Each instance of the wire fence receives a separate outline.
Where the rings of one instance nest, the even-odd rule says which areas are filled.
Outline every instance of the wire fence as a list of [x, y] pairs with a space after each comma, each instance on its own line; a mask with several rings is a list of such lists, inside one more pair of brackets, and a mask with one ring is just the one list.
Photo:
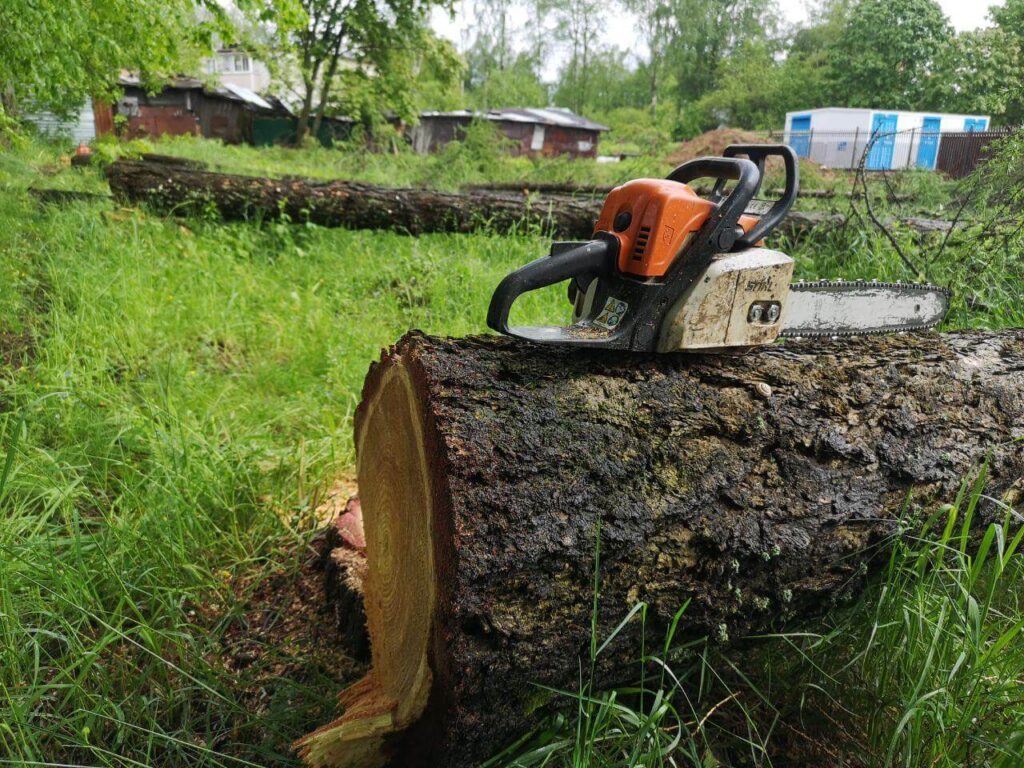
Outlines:
[[856, 170], [863, 163], [865, 170], [874, 171], [916, 169], [940, 171], [954, 178], [961, 178], [970, 174], [986, 157], [990, 146], [995, 142], [1010, 135], [1010, 131], [942, 132], [917, 128], [898, 132], [844, 131], [799, 131], [769, 132], [769, 140], [780, 140], [792, 147], [798, 155], [827, 168]]

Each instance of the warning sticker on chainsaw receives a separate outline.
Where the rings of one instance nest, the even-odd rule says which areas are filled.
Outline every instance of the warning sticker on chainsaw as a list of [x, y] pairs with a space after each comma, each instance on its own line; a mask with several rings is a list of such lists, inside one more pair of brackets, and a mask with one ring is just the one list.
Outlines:
[[624, 301], [609, 297], [606, 302], [602, 311], [593, 321], [594, 324], [610, 330], [616, 328], [620, 323], [629, 307]]

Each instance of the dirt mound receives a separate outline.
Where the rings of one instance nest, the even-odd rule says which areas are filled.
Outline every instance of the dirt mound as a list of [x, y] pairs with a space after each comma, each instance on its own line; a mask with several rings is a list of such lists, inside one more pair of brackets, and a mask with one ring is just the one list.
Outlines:
[[[683, 163], [700, 157], [711, 156], [721, 156], [730, 144], [748, 144], [781, 143], [781, 135], [769, 139], [765, 134], [733, 128], [721, 128], [707, 132], [679, 145], [667, 158], [667, 164], [673, 168]], [[800, 162], [801, 187], [807, 189], [819, 188], [827, 179], [834, 178], [835, 173], [801, 157]], [[784, 168], [782, 160], [776, 156], [767, 160], [767, 170], [766, 189], [781, 186], [784, 182]]]
[[703, 156], [721, 156], [726, 148], [731, 144], [744, 143], [764, 143], [768, 141], [765, 136], [754, 132], [731, 128], [720, 128], [702, 134], [679, 145], [667, 158], [670, 163], [677, 165]]

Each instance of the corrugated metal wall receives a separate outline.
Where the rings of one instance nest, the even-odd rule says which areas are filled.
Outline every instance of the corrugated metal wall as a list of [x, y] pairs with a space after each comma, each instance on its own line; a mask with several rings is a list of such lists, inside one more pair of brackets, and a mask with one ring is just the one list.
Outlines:
[[41, 134], [53, 137], [70, 137], [74, 143], [91, 142], [96, 136], [95, 122], [91, 100], [87, 101], [81, 108], [77, 114], [68, 119], [63, 119], [50, 112], [43, 112], [25, 115], [26, 121], [37, 127]]
[[[523, 155], [532, 156], [541, 155], [551, 157], [566, 155], [574, 157], [596, 157], [599, 132], [590, 130], [552, 125], [541, 125], [532, 122], [511, 120], [498, 120], [493, 123], [504, 137], [513, 141], [514, 145], [508, 151], [515, 156]], [[423, 117], [418, 124], [409, 129], [409, 134], [414, 150], [420, 154], [432, 153], [449, 142], [463, 139], [471, 118], [462, 116], [441, 115]], [[538, 148], [533, 147], [535, 135], [542, 140]]]

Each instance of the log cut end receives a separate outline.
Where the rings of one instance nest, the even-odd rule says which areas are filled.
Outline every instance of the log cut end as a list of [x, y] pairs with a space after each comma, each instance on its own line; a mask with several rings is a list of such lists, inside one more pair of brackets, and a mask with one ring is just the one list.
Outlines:
[[380, 766], [386, 764], [389, 738], [404, 731], [423, 714], [431, 689], [432, 679], [429, 655], [438, 580], [435, 572], [434, 511], [423, 416], [409, 369], [398, 359], [384, 364], [368, 384], [357, 426], [358, 479], [364, 519], [367, 559], [375, 565], [365, 576], [365, 605], [369, 634], [373, 638], [370, 673], [340, 696], [345, 715], [301, 740], [298, 745], [301, 757], [311, 766], [339, 768]]

